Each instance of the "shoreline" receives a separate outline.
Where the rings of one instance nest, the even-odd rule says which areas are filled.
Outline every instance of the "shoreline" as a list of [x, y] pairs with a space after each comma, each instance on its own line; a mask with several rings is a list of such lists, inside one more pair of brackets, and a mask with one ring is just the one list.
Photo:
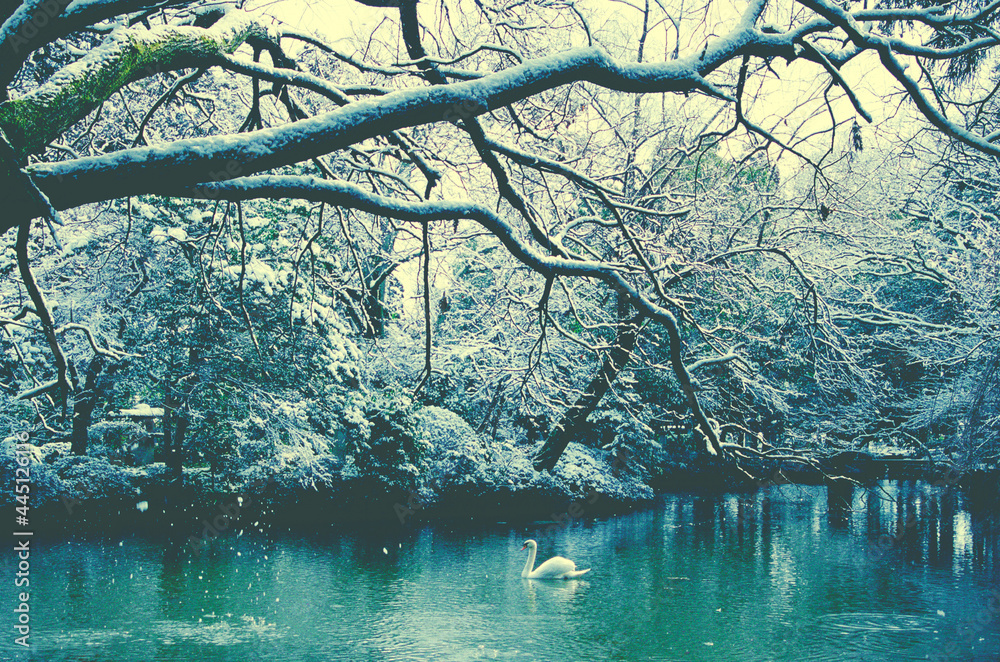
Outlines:
[[[50, 491], [33, 493], [29, 528], [42, 537], [55, 538], [94, 534], [161, 532], [187, 537], [214, 537], [230, 529], [246, 527], [295, 530], [319, 530], [328, 526], [361, 524], [404, 528], [433, 522], [494, 523], [536, 523], [558, 529], [578, 522], [620, 515], [652, 507], [665, 495], [683, 493], [715, 494], [749, 492], [781, 484], [823, 485], [823, 480], [789, 480], [779, 473], [766, 480], [735, 482], [721, 472], [675, 471], [673, 477], [652, 481], [656, 489], [632, 476], [606, 492], [593, 485], [567, 485], [565, 477], [537, 473], [529, 483], [516, 486], [466, 482], [434, 492], [425, 486], [407, 490], [386, 488], [369, 478], [338, 476], [321, 485], [303, 486], [291, 473], [252, 478], [239, 485], [219, 486], [220, 477], [212, 477], [206, 469], [185, 469], [183, 483], [170, 480], [166, 467], [159, 463], [140, 468], [115, 466], [100, 458], [70, 457], [62, 459], [75, 470], [71, 477], [104, 478], [98, 490], [87, 491], [94, 481], [80, 481], [71, 489], [53, 491], [52, 464], [39, 477]], [[944, 475], [936, 481], [919, 478], [936, 489], [960, 491], [975, 501], [997, 504], [997, 472], [976, 470], [963, 474]], [[0, 508], [12, 517], [17, 503], [7, 500]], [[842, 489], [856, 484], [840, 481], [825, 481]], [[41, 464], [33, 463], [32, 469], [43, 469]]]

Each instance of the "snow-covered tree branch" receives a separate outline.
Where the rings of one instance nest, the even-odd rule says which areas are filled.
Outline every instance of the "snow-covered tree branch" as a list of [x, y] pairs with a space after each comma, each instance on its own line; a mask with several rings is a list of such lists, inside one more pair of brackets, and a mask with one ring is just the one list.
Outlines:
[[[927, 348], [920, 369], [947, 364], [944, 347], [989, 346], [989, 315], [966, 301], [974, 278], [958, 267], [970, 247], [987, 244], [994, 211], [983, 196], [969, 199], [968, 186], [988, 189], [997, 148], [994, 56], [1000, 3], [834, 2], [827, 0], [708, 2], [703, 13], [661, 2], [624, 17], [569, 3], [529, 2], [495, 9], [460, 0], [434, 6], [401, 0], [366, 9], [378, 16], [353, 43], [275, 19], [274, 8], [180, 2], [25, 0], [0, 25], [1, 235], [12, 240], [5, 320], [30, 303], [54, 361], [43, 378], [19, 376], [29, 397], [72, 386], [74, 366], [92, 353], [121, 364], [141, 357], [117, 344], [128, 334], [127, 312], [166, 310], [176, 342], [146, 373], [160, 391], [177, 448], [212, 385], [210, 357], [220, 335], [240, 332], [255, 356], [245, 369], [269, 377], [273, 355], [299, 360], [304, 325], [320, 334], [308, 341], [339, 357], [350, 327], [365, 342], [419, 338], [420, 367], [401, 361], [384, 371], [416, 381], [422, 398], [446, 400], [442, 384], [467, 369], [486, 399], [476, 414], [497, 424], [499, 410], [534, 420], [540, 402], [555, 425], [538, 467], [552, 469], [569, 440], [561, 435], [615, 397], [614, 429], [653, 429], [682, 408], [693, 421], [695, 451], [726, 456], [720, 429], [761, 436], [768, 427], [803, 427], [813, 405], [833, 411], [856, 402], [856, 417], [840, 416], [830, 434], [843, 438], [879, 419], [906, 429], [902, 408], [881, 407], [883, 389], [912, 363], [900, 339]], [[93, 245], [123, 273], [91, 321], [45, 303], [45, 293], [79, 277], [55, 275], [74, 250]], [[917, 165], [916, 149], [938, 150], [950, 139], [979, 159], [974, 181]], [[357, 380], [339, 359], [330, 361], [329, 379]], [[929, 219], [961, 249], [949, 249], [919, 218]], [[924, 188], [943, 177], [944, 202], [930, 199]], [[84, 330], [87, 345], [60, 336], [59, 330]], [[893, 161], [912, 169], [881, 181]], [[34, 276], [32, 261], [48, 264], [48, 281]], [[44, 236], [32, 227], [38, 217], [49, 223]], [[245, 216], [243, 202], [269, 211]], [[897, 239], [912, 220], [913, 240]], [[463, 362], [480, 350], [490, 360]], [[74, 221], [57, 228], [61, 213]]]

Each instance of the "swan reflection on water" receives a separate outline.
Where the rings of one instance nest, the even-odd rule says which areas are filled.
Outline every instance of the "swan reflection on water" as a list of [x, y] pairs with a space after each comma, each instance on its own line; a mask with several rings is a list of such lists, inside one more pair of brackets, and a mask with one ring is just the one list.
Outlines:
[[585, 595], [590, 585], [589, 581], [578, 579], [572, 579], [561, 581], [540, 581], [528, 578], [522, 578], [521, 582], [524, 587], [530, 613], [535, 613], [539, 608], [539, 602], [544, 609], [546, 605], [568, 605]]

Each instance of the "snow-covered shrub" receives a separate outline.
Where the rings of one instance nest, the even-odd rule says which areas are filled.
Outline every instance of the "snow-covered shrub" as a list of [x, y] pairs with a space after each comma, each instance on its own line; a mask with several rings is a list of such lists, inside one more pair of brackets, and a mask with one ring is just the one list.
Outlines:
[[[96, 499], [118, 499], [136, 494], [146, 475], [145, 469], [124, 467], [110, 463], [106, 458], [71, 455], [69, 442], [57, 442], [38, 447], [28, 444], [29, 464], [27, 468], [30, 475], [30, 503], [32, 508], [54, 503], [73, 503]], [[11, 438], [0, 442], [0, 476], [13, 478], [17, 464], [15, 439]], [[9, 503], [14, 497], [14, 490], [7, 490], [1, 498], [3, 503]]]
[[345, 444], [348, 472], [356, 471], [361, 475], [374, 480], [389, 488], [413, 489], [423, 468], [430, 445], [416, 434], [414, 428], [414, 404], [409, 397], [396, 394], [382, 394], [366, 395], [358, 392], [351, 395], [343, 410], [343, 423], [346, 435]]
[[600, 451], [582, 445], [570, 443], [567, 447], [554, 473], [557, 479], [574, 495], [583, 495], [588, 498], [597, 495], [627, 502], [650, 499], [653, 497], [653, 491], [641, 478], [630, 464], [633, 460], [627, 455]]
[[598, 495], [624, 502], [630, 502], [652, 498], [652, 491], [643, 481], [644, 473], [636, 468], [630, 455], [592, 448], [578, 443], [570, 443], [553, 473], [535, 471], [532, 462], [531, 449], [506, 442], [493, 442], [479, 434], [456, 413], [436, 407], [424, 407], [415, 414], [417, 434], [431, 445], [429, 468], [422, 483], [438, 499], [465, 495], [498, 497], [520, 493], [546, 494], [552, 497], [570, 499], [591, 498]]
[[[30, 479], [29, 503], [34, 507], [51, 500], [60, 492], [60, 484], [58, 479], [51, 470], [50, 466], [44, 461], [44, 449], [30, 444], [26, 444], [27, 452], [21, 454], [29, 459], [27, 469]], [[18, 443], [15, 437], [10, 437], [0, 442], [0, 475], [8, 487], [0, 496], [0, 502], [5, 505], [13, 502], [16, 495], [13, 487], [18, 466], [16, 449], [18, 448]]]
[[334, 439], [329, 435], [328, 424], [318, 417], [318, 406], [316, 400], [304, 398], [300, 392], [282, 391], [262, 398], [253, 397], [240, 408], [241, 416], [219, 420], [227, 426], [226, 431], [232, 438], [231, 448], [223, 466], [239, 482], [267, 480], [287, 481], [290, 490], [292, 485], [311, 489], [330, 484], [339, 472], [343, 460], [334, 453]]
[[479, 485], [486, 486], [490, 481], [488, 474], [493, 455], [479, 436], [466, 421], [452, 411], [428, 405], [414, 414], [416, 435], [429, 446], [431, 466], [423, 482], [439, 492], [443, 492], [456, 486]]
[[112, 464], [106, 459], [97, 457], [75, 456], [70, 455], [58, 458], [51, 464], [51, 470], [60, 481], [60, 497], [83, 501], [89, 499], [119, 498], [136, 493], [137, 480], [141, 475], [141, 470], [131, 469]]
[[[278, 445], [275, 450], [275, 455], [267, 464], [263, 476], [270, 476], [288, 489], [294, 489], [298, 486], [317, 490], [320, 486], [332, 487], [341, 467], [339, 460], [329, 454], [318, 453], [311, 447], [304, 445]], [[260, 480], [261, 476], [256, 476], [256, 480]]]

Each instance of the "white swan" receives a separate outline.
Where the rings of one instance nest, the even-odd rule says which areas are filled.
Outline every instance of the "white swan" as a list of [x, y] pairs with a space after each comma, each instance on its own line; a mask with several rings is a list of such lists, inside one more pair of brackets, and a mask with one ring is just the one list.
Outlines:
[[521, 578], [540, 579], [571, 579], [576, 578], [590, 571], [591, 569], [577, 570], [575, 562], [560, 556], [555, 556], [533, 569], [537, 551], [537, 544], [535, 540], [527, 540], [520, 550], [529, 549], [528, 559], [521, 573]]

